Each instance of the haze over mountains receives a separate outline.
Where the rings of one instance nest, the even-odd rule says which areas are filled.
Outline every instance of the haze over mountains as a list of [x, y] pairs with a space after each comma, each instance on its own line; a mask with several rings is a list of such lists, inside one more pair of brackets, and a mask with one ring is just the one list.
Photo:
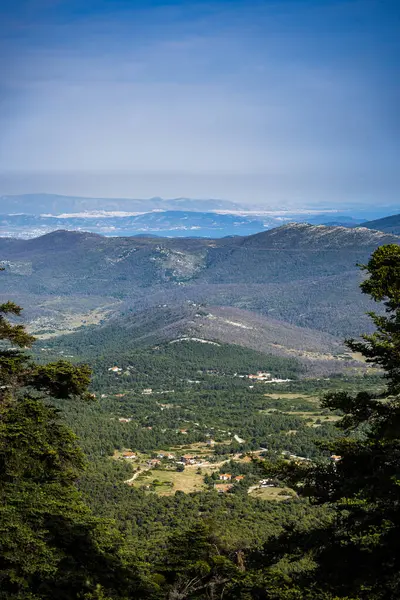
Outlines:
[[249, 204], [243, 205], [224, 200], [179, 198], [171, 199], [154, 198], [146, 199], [108, 198], [91, 198], [55, 195], [56, 194], [27, 194], [18, 196], [1, 196], [0, 201], [0, 236], [30, 238], [61, 229], [87, 231], [109, 236], [128, 235], [154, 235], [172, 237], [222, 237], [230, 235], [246, 236], [290, 222], [306, 222], [312, 224], [342, 225], [350, 227], [359, 225], [366, 221], [387, 215], [391, 210], [387, 207], [364, 207], [350, 206], [343, 210], [326, 207], [306, 207], [301, 210], [283, 206], [278, 210], [267, 203], [262, 206]]
[[239, 214], [220, 214], [211, 212], [179, 211], [158, 211], [136, 215], [123, 216], [110, 212], [94, 214], [63, 215], [59, 217], [35, 215], [0, 215], [0, 230], [3, 235], [25, 238], [29, 238], [60, 229], [87, 231], [109, 236], [156, 235], [171, 237], [221, 237], [229, 235], [249, 235], [280, 224], [281, 220], [271, 217], [249, 217]]
[[243, 206], [226, 200], [210, 199], [199, 199], [183, 198], [165, 199], [158, 197], [146, 199], [114, 198], [97, 198], [37, 193], [33, 194], [11, 195], [3, 195], [0, 199], [3, 213], [23, 213], [31, 215], [40, 215], [44, 213], [49, 213], [56, 215], [63, 213], [75, 213], [105, 211], [120, 211], [134, 213], [143, 213], [155, 210], [191, 210], [195, 211], [218, 210], [242, 210]]

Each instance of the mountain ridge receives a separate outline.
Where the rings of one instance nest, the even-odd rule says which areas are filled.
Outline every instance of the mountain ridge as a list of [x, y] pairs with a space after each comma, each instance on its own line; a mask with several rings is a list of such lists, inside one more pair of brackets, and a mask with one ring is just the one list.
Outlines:
[[97, 215], [93, 214], [51, 216], [39, 215], [0, 215], [0, 232], [9, 237], [16, 237], [28, 239], [61, 229], [87, 231], [113, 237], [135, 236], [142, 233], [159, 235], [167, 237], [187, 236], [206, 237], [221, 237], [227, 235], [249, 235], [277, 225], [277, 219], [227, 213], [209, 212], [199, 212], [191, 210], [155, 210], [151, 212], [129, 215], [122, 215], [107, 213]]
[[7, 299], [14, 296], [26, 298], [25, 304], [28, 308], [40, 298], [63, 297], [66, 303], [72, 298], [99, 298], [99, 306], [109, 304], [112, 297], [127, 307], [134, 306], [136, 310], [151, 310], [158, 304], [180, 305], [188, 300], [213, 305], [244, 309], [298, 326], [322, 331], [336, 336], [353, 335], [370, 330], [369, 319], [363, 315], [374, 305], [357, 290], [362, 277], [356, 264], [365, 264], [374, 249], [385, 243], [400, 243], [400, 237], [360, 228], [329, 227], [293, 224], [246, 237], [197, 238], [106, 237], [92, 233], [60, 231], [29, 240], [0, 238], [0, 254], [5, 270], [1, 275], [2, 288], [1, 297]]
[[[282, 248], [289, 244], [291, 248], [312, 243], [318, 246], [330, 247], [325, 244], [334, 241], [334, 247], [342, 247], [343, 242], [350, 246], [359, 246], [360, 244], [368, 246], [378, 243], [400, 242], [400, 235], [387, 233], [364, 226], [360, 227], [352, 227], [320, 225], [292, 222], [278, 227], [247, 236], [233, 236], [245, 243], [261, 240], [267, 240], [269, 247], [273, 247], [277, 244], [277, 248]], [[64, 237], [66, 240], [91, 238], [114, 240], [136, 240], [143, 236], [114, 236], [108, 239], [100, 234], [87, 231], [80, 231], [65, 229], [59, 229], [40, 236], [26, 240], [24, 239], [8, 237], [4, 238], [0, 237], [0, 243], [6, 240], [12, 243], [17, 241], [22, 249], [25, 244], [35, 244], [35, 240], [48, 240]], [[228, 239], [232, 239], [232, 235], [221, 238], [200, 238], [206, 244], [213, 240], [217, 245], [222, 244], [226, 245]], [[159, 244], [161, 240], [167, 245], [177, 242], [176, 238], [161, 238], [156, 235], [154, 239]], [[187, 238], [186, 241], [189, 245], [194, 238]]]
[[[330, 247], [337, 248], [350, 247], [364, 245], [370, 245], [377, 242], [386, 243], [395, 242], [395, 238], [380, 231], [373, 231], [365, 227], [350, 228], [342, 226], [312, 225], [305, 223], [291, 223], [272, 229], [266, 232], [260, 232], [247, 238], [247, 243], [262, 240], [268, 240], [270, 247], [282, 248], [289, 244], [291, 248], [304, 247], [311, 243], [314, 247], [326, 249]], [[400, 236], [398, 239], [400, 243]]]
[[391, 234], [400, 235], [400, 214], [397, 214], [364, 223], [363, 222], [362, 226], [376, 231], [380, 231]]
[[45, 193], [31, 193], [33, 194], [10, 195], [4, 195], [0, 197], [3, 213], [23, 213], [37, 215], [44, 213], [54, 213], [78, 212], [94, 210], [133, 210], [137, 212], [146, 212], [157, 209], [180, 209], [184, 206], [195, 208], [212, 208], [216, 210], [241, 210], [241, 205], [227, 200], [211, 199], [174, 198], [170, 199], [164, 199], [160, 197], [154, 197], [146, 199], [120, 198], [110, 198], [75, 196]]

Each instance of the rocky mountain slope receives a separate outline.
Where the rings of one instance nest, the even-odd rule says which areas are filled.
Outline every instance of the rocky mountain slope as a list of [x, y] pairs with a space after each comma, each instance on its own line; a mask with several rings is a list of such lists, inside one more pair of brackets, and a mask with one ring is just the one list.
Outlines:
[[368, 327], [368, 320], [361, 315], [372, 306], [358, 290], [361, 275], [356, 265], [367, 261], [372, 251], [381, 244], [400, 242], [399, 237], [363, 228], [328, 227], [292, 224], [251, 236], [215, 239], [126, 237], [122, 238], [108, 238], [94, 234], [60, 231], [30, 240], [0, 239], [0, 255], [6, 270], [1, 276], [1, 297], [18, 296], [27, 308], [40, 297], [66, 297], [65, 306], [73, 298], [104, 297], [104, 304], [110, 304], [110, 298], [120, 302], [126, 308], [134, 307], [136, 312], [160, 305], [177, 306], [187, 301], [240, 308], [303, 327], [326, 332], [336, 336], [356, 335]]

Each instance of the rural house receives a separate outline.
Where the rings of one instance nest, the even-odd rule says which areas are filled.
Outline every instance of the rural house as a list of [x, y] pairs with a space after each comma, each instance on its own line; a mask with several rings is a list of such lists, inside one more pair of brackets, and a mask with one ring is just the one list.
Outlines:
[[196, 462], [196, 460], [194, 456], [186, 454], [181, 457], [181, 461], [185, 464], [195, 464]]
[[122, 456], [126, 459], [135, 459], [137, 458], [137, 454], [135, 452], [129, 451], [125, 451]]

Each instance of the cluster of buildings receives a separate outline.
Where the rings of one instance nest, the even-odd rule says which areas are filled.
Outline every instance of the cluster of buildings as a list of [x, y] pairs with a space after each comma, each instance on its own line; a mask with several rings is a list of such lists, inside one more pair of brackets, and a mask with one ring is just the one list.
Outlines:
[[259, 371], [255, 374], [250, 374], [248, 375], [248, 379], [250, 379], [258, 381], [263, 381], [270, 380], [271, 378], [271, 374], [272, 373]]
[[[243, 475], [233, 476], [228, 473], [220, 473], [219, 477], [220, 481], [226, 483], [216, 483], [213, 488], [220, 493], [224, 493], [228, 492], [233, 489], [235, 483], [242, 481], [246, 477]], [[252, 489], [257, 487], [262, 488], [276, 487], [275, 481], [271, 479], [263, 479], [258, 482], [258, 487], [256, 484]]]
[[214, 484], [214, 489], [219, 493], [226, 493], [230, 491], [234, 488], [234, 483], [238, 483], [246, 477], [244, 475], [232, 476], [232, 474], [226, 473], [220, 473], [219, 477], [220, 481], [227, 482], [231, 483], [218, 483]]
[[179, 462], [178, 460], [178, 464], [189, 465], [193, 465], [197, 464], [200, 465], [204, 463], [204, 462], [205, 461], [197, 456], [186, 454], [182, 456], [181, 457]]
[[232, 474], [228, 473], [222, 473], [219, 475], [219, 479], [223, 481], [234, 481], [239, 482], [243, 480], [245, 476], [244, 475], [232, 476]]
[[[160, 465], [163, 460], [176, 461], [176, 464], [189, 465], [202, 464], [202, 460], [192, 455], [186, 454], [180, 457], [178, 461], [175, 454], [170, 452], [159, 452], [156, 457], [151, 459], [147, 460], [147, 466], [154, 468]], [[137, 453], [127, 450], [122, 453], [122, 457], [127, 460], [134, 460], [138, 458]]]
[[157, 455], [157, 458], [162, 459], [175, 460], [176, 457], [174, 453], [166, 452], [167, 453], [161, 452]]
[[174, 453], [166, 452], [162, 452], [158, 453], [156, 458], [149, 459], [147, 462], [148, 466], [153, 468], [157, 467], [161, 465], [161, 461], [165, 460], [174, 461], [176, 460], [176, 456]]
[[273, 378], [271, 374], [272, 373], [259, 371], [255, 374], [250, 374], [247, 376], [250, 380], [262, 382], [267, 383], [284, 383], [292, 381], [290, 380], [292, 379], [288, 379], [274, 378]]

